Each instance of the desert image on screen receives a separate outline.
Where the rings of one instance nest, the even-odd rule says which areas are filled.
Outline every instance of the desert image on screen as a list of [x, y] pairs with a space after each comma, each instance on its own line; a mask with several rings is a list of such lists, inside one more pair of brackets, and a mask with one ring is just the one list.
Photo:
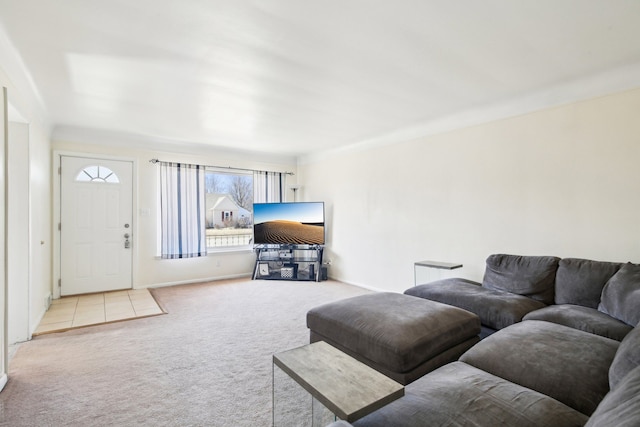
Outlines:
[[324, 204], [320, 202], [294, 202], [292, 203], [274, 203], [254, 204], [254, 238], [256, 244], [271, 244], [324, 245], [325, 232], [324, 215]]
[[293, 221], [283, 220], [274, 220], [254, 225], [254, 234], [256, 242], [261, 242], [273, 244], [317, 244], [319, 245], [324, 243], [324, 225], [307, 224]]

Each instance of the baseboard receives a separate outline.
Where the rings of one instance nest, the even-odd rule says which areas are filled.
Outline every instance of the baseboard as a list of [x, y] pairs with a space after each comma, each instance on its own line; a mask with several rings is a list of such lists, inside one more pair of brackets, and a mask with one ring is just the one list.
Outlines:
[[[386, 289], [381, 289], [366, 285], [359, 283], [352, 282], [344, 280], [331, 276], [328, 279], [333, 280], [346, 284], [369, 290], [376, 292], [393, 292], [395, 291], [384, 290]], [[400, 293], [402, 292], [397, 292]]]
[[191, 284], [225, 280], [243, 278], [251, 278], [251, 273], [243, 273], [241, 274], [237, 274], [204, 278], [194, 279], [182, 281], [167, 282], [159, 283], [136, 287], [136, 289], [151, 288], [162, 287]]

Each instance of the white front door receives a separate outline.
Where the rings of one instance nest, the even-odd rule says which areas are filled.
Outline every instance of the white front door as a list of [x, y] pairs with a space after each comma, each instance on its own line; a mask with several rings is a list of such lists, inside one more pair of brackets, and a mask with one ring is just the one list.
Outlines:
[[132, 227], [132, 183], [133, 167], [132, 162], [67, 156], [61, 156], [61, 237], [61, 296], [132, 288], [132, 250], [134, 231]]

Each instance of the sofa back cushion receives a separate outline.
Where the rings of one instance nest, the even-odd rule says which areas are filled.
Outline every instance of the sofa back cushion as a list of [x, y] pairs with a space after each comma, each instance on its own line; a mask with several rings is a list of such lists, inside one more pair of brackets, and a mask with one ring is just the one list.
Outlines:
[[611, 389], [614, 389], [623, 378], [632, 370], [640, 365], [640, 328], [636, 327], [624, 337], [617, 350], [612, 363], [609, 369], [609, 384]]
[[605, 262], [574, 258], [564, 258], [560, 260], [555, 280], [555, 304], [569, 304], [582, 306], [597, 309], [600, 302], [602, 291], [608, 280], [622, 267], [622, 263]]
[[603, 289], [598, 310], [634, 327], [640, 322], [640, 264], [627, 263], [620, 268], [607, 282]]
[[501, 254], [491, 254], [486, 261], [486, 268], [483, 280], [482, 286], [490, 289], [509, 292], [524, 296], [549, 304], [554, 304], [554, 284], [560, 258], [549, 256], [524, 256]]

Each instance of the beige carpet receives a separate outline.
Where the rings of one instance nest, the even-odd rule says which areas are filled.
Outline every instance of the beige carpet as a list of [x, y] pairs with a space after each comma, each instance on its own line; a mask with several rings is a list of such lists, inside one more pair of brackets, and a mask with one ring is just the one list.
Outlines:
[[0, 426], [270, 426], [272, 419], [272, 354], [308, 343], [308, 332], [305, 321], [306, 312], [315, 305], [369, 292], [363, 289], [331, 281], [318, 283], [308, 282], [234, 280], [154, 289], [153, 294], [167, 315], [97, 326], [40, 336], [18, 348], [10, 363], [8, 384], [0, 395]]

